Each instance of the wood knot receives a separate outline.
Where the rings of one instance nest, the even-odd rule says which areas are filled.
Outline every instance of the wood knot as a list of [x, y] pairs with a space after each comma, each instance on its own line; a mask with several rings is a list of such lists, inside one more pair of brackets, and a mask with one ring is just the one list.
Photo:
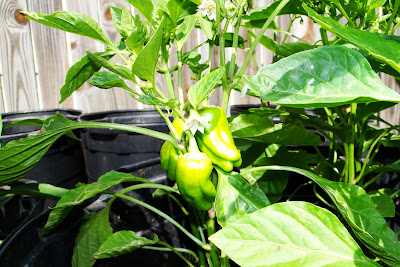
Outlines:
[[28, 23], [28, 19], [23, 16], [20, 12], [22, 11], [21, 9], [17, 9], [14, 14], [15, 20], [16, 20], [18, 24], [25, 25]]
[[110, 8], [108, 8], [106, 9], [104, 14], [106, 19], [108, 20], [112, 20], [112, 16]]
[[75, 42], [73, 42], [69, 45], [71, 45], [71, 48], [72, 50], [76, 48], [77, 47], [77, 43]]

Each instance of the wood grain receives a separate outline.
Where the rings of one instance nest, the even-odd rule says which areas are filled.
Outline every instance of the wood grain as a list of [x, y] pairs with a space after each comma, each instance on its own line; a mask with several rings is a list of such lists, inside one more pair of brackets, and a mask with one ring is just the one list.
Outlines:
[[[31, 21], [31, 28], [33, 43], [33, 47], [37, 71], [38, 93], [40, 101], [40, 109], [65, 108], [74, 108], [73, 101], [73, 95], [60, 105], [58, 104], [60, 99], [60, 90], [65, 81], [65, 77], [69, 67], [66, 43], [66, 32]], [[62, 0], [42, 1], [28, 0], [28, 10], [47, 14], [62, 10]]]
[[[100, 12], [99, 15], [100, 25], [105, 33], [114, 43], [118, 43], [120, 41], [121, 37], [117, 30], [115, 29], [112, 18], [109, 5], [110, 6], [121, 8], [121, 0], [99, 0], [99, 8]], [[138, 109], [138, 102], [133, 99], [128, 93], [128, 92], [120, 88], [114, 88], [106, 90], [107, 100], [113, 103], [112, 104], [115, 109]], [[118, 57], [114, 57], [111, 61], [118, 63], [123, 63], [122, 59]], [[131, 5], [127, 2], [123, 0], [123, 4], [127, 10], [131, 10]], [[137, 87], [132, 83], [126, 83], [132, 88]]]
[[31, 35], [29, 27], [29, 21], [22, 16], [18, 11], [27, 9], [26, 1], [18, 0], [0, 0], [0, 61], [2, 72], [2, 90], [4, 101], [2, 110], [8, 112], [22, 110], [37, 110], [39, 107], [39, 103], [36, 82], [34, 62], [33, 56]]
[[[111, 110], [117, 109], [114, 101], [109, 96], [107, 90], [102, 90], [91, 85], [86, 82], [74, 94], [76, 93], [74, 107], [86, 113], [93, 112]], [[76, 62], [86, 55], [86, 49], [93, 53], [96, 52], [104, 51], [105, 48], [103, 44], [90, 38], [74, 34], [67, 33], [67, 47], [69, 54], [70, 65]], [[63, 1], [63, 9], [78, 12], [89, 16], [98, 22], [99, 20], [99, 16], [98, 1], [67, 0], [69, 1]]]

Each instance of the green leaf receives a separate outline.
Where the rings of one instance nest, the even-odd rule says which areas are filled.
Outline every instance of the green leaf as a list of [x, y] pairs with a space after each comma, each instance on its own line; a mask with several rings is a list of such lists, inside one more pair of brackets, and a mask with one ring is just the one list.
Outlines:
[[28, 195], [30, 196], [42, 198], [57, 199], [61, 198], [65, 193], [69, 191], [68, 189], [63, 188], [54, 186], [50, 184], [40, 183], [28, 183], [26, 184], [25, 184], [13, 186], [8, 190], [0, 191], [0, 196], [3, 195], [11, 194], [18, 195]]
[[317, 145], [321, 143], [321, 139], [320, 136], [309, 131], [303, 127], [295, 125], [288, 125], [281, 123], [275, 124], [270, 120], [262, 116], [255, 114], [247, 114], [243, 113], [238, 116], [230, 123], [230, 127], [233, 137], [259, 142], [268, 143], [273, 143], [287, 145]]
[[337, 106], [352, 103], [364, 103], [376, 101], [400, 102], [400, 95], [384, 85], [378, 76], [371, 68], [367, 60], [358, 52], [352, 49], [341, 46], [326, 46], [297, 53], [289, 57], [282, 59], [276, 63], [261, 68], [254, 77], [244, 77], [245, 83], [263, 100], [291, 107], [324, 107]]
[[141, 51], [138, 55], [132, 67], [132, 72], [140, 78], [140, 79], [149, 81], [154, 84], [154, 74], [157, 62], [162, 41], [164, 26], [164, 18], [160, 24], [158, 28], [150, 40], [147, 44]]
[[59, 11], [52, 14], [44, 14], [36, 12], [22, 11], [21, 10], [21, 14], [27, 18], [35, 21], [42, 24], [65, 31], [92, 38], [106, 44], [112, 43], [105, 35], [100, 27], [95, 20], [90, 17], [86, 15], [71, 11]]
[[120, 28], [121, 30], [121, 36], [124, 38], [126, 38], [134, 31], [135, 27], [135, 22], [134, 18], [131, 14], [125, 7], [121, 2]]
[[225, 67], [221, 67], [217, 69], [206, 75], [202, 77], [202, 79], [195, 84], [189, 88], [188, 95], [188, 99], [189, 101], [196, 110], [198, 106], [198, 105], [210, 96], [211, 94], [216, 88], [215, 88], [218, 82], [220, 82], [221, 78], [225, 71]]
[[360, 248], [337, 217], [327, 210], [306, 202], [285, 202], [271, 205], [247, 215], [223, 228], [209, 238], [212, 242], [238, 264], [242, 266], [348, 266], [380, 266], [365, 256]]
[[163, 133], [141, 127], [129, 125], [109, 123], [91, 122], [86, 122], [82, 123], [74, 121], [70, 121], [60, 114], [57, 114], [45, 120], [44, 127], [43, 127], [46, 131], [37, 135], [8, 142], [0, 151], [0, 185], [6, 185], [23, 177], [29, 170], [33, 168], [36, 164], [43, 156], [54, 142], [61, 136], [70, 132], [75, 129], [84, 128], [106, 128], [134, 132], [139, 134], [143, 134], [174, 143], [176, 144], [176, 140], [168, 134]]
[[170, 17], [174, 25], [177, 25], [178, 21], [183, 18], [187, 16], [195, 14], [197, 10], [197, 5], [194, 3], [188, 0], [169, 0], [167, 4], [167, 8], [169, 12]]
[[80, 227], [79, 232], [76, 238], [74, 250], [72, 260], [72, 267], [90, 267], [94, 265], [96, 260], [91, 257], [107, 239], [107, 238], [113, 234], [113, 230], [110, 225], [109, 218], [109, 211], [110, 205], [107, 205], [105, 208], [96, 214], [88, 214], [84, 220]]
[[397, 52], [400, 51], [400, 38], [397, 36], [383, 34], [375, 32], [364, 31], [347, 27], [332, 19], [321, 16], [309, 7], [303, 6], [308, 13], [309, 17], [319, 24], [323, 28], [333, 33], [339, 37], [355, 45], [366, 52], [388, 64], [400, 73], [400, 54]]
[[125, 36], [125, 31], [121, 24], [121, 21], [122, 9], [115, 7], [114, 7], [110, 5], [110, 11], [113, 21], [115, 27], [120, 34], [123, 38], [126, 38], [128, 36]]
[[[11, 123], [4, 125], [4, 129], [11, 128], [9, 127], [22, 126], [31, 126], [36, 127], [40, 129], [42, 126], [45, 119], [43, 118], [34, 118], [30, 119], [26, 119], [17, 121], [14, 121]], [[1, 124], [1, 120], [0, 122]]]
[[98, 250], [93, 256], [96, 259], [102, 259], [106, 258], [115, 257], [128, 253], [145, 246], [156, 244], [158, 241], [158, 237], [154, 233], [154, 239], [152, 240], [139, 236], [135, 232], [126, 230], [124, 231], [119, 231], [108, 237], [108, 239], [102, 244]]
[[91, 53], [90, 51], [86, 50], [86, 52], [90, 59], [91, 60], [96, 64], [105, 68], [116, 74], [121, 76], [126, 79], [134, 82], [136, 81], [133, 75], [132, 76], [132, 72], [127, 66], [118, 64], [117, 63], [113, 63], [103, 57], [100, 56], [95, 53]]
[[242, 177], [240, 174], [234, 173], [227, 173], [217, 168], [218, 174], [218, 181], [217, 194], [215, 204], [215, 208], [217, 216], [218, 222], [222, 227], [224, 227], [244, 216], [257, 210], [270, 205], [270, 202], [262, 191], [249, 185]]
[[149, 105], [160, 105], [165, 107], [172, 108], [179, 106], [179, 102], [176, 98], [165, 100], [149, 95], [142, 95], [136, 100], [144, 104]]
[[66, 193], [61, 198], [53, 209], [50, 214], [47, 222], [45, 226], [41, 232], [46, 235], [60, 224], [63, 219], [67, 216], [74, 206], [80, 205], [86, 200], [91, 198], [113, 186], [119, 184], [123, 182], [135, 182], [139, 181], [144, 182], [148, 181], [142, 178], [136, 177], [130, 174], [123, 173], [112, 171], [114, 172], [109, 172], [99, 177], [98, 181], [90, 184], [85, 184], [78, 187], [70, 190]]
[[213, 25], [211, 21], [207, 20], [206, 18], [201, 15], [199, 15], [198, 18], [199, 23], [202, 30], [205, 34], [208, 40], [212, 40], [214, 39], [214, 35], [215, 33], [213, 29]]
[[379, 212], [375, 209], [375, 205], [371, 198], [362, 188], [357, 185], [330, 181], [308, 171], [293, 167], [277, 166], [269, 166], [264, 168], [270, 170], [283, 170], [295, 172], [305, 176], [317, 183], [330, 197], [357, 237], [373, 254], [386, 263], [392, 266], [396, 266], [400, 264], [400, 244], [395, 233], [388, 226], [385, 220]]
[[[243, 21], [244, 20], [266, 20], [270, 17], [272, 13], [282, 1], [275, 1], [275, 2], [267, 6], [259, 8], [254, 9], [248, 14], [242, 16]], [[278, 15], [293, 14], [300, 14], [302, 15], [307, 13], [304, 10], [301, 6], [301, 5], [303, 1], [299, 0], [291, 0], [284, 6], [278, 14]]]
[[[233, 45], [233, 33], [227, 32], [229, 33], [225, 33], [224, 38], [225, 43], [225, 47], [232, 47]], [[246, 41], [243, 37], [239, 35], [238, 38], [238, 48], [243, 49], [245, 49], [245, 45]], [[219, 38], [218, 34], [215, 38], [214, 44], [218, 46], [219, 46]]]
[[136, 8], [143, 16], [145, 16], [148, 21], [152, 21], [152, 15], [154, 8], [154, 6], [151, 0], [127, 0], [130, 4]]
[[147, 30], [147, 29], [143, 24], [139, 16], [137, 14], [134, 19], [134, 23], [135, 27], [130, 33], [130, 34], [125, 41], [126, 46], [132, 51], [134, 51], [137, 55], [141, 51], [146, 40]]
[[188, 38], [190, 34], [194, 28], [197, 20], [197, 16], [195, 15], [191, 15], [186, 17], [185, 18], [181, 24], [177, 27], [176, 34], [176, 46], [178, 51], [182, 50], [182, 49]]
[[197, 53], [199, 52], [187, 52], [183, 54], [183, 60], [182, 58], [183, 63], [187, 64], [192, 71], [192, 72], [196, 74], [200, 77], [202, 72], [209, 67], [209, 64], [204, 63], [200, 63], [201, 58], [201, 54]]
[[119, 87], [131, 92], [134, 91], [128, 87], [122, 79], [117, 76], [119, 75], [109, 73], [107, 72], [96, 72], [88, 82], [94, 86], [104, 89], [106, 89], [115, 87]]
[[390, 196], [393, 192], [393, 191], [387, 188], [382, 188], [378, 190], [369, 191], [368, 194], [371, 198], [375, 205], [375, 209], [383, 216], [381, 217], [395, 217], [395, 205], [392, 198]]
[[[100, 70], [101, 66], [95, 62], [89, 59], [89, 55], [85, 55], [82, 59], [74, 64], [68, 71], [65, 79], [65, 83], [60, 90], [61, 98], [59, 105], [63, 102], [96, 72]], [[94, 53], [95, 55], [103, 57], [108, 60], [112, 58], [114, 54], [111, 54], [107, 52], [101, 52], [99, 53]]]

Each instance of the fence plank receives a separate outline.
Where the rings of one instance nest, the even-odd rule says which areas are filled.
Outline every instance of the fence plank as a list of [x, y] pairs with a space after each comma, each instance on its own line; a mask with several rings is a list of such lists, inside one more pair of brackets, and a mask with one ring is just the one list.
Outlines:
[[[117, 30], [115, 29], [112, 18], [109, 5], [116, 7], [121, 8], [121, 0], [99, 0], [99, 8], [100, 12], [99, 15], [100, 25], [105, 33], [113, 42], [118, 43], [121, 37]], [[128, 93], [128, 92], [120, 88], [113, 88], [106, 91], [107, 99], [112, 102], [115, 109], [138, 109], [138, 104]], [[127, 10], [131, 10], [131, 5], [127, 2], [123, 0], [123, 4]], [[122, 58], [114, 57], [112, 62], [122, 63]], [[134, 89], [135, 86], [132, 82], [127, 85]]]
[[[65, 80], [65, 76], [68, 70], [68, 57], [66, 43], [66, 35], [63, 31], [53, 28], [31, 21], [31, 28], [37, 73], [38, 92], [40, 101], [40, 109], [60, 108], [73, 108], [73, 101], [72, 97], [69, 98], [60, 105], [58, 103], [60, 99], [60, 89], [63, 85]], [[33, 11], [48, 14], [62, 10], [62, 0], [46, 1], [35, 1], [29, 0], [28, 5], [29, 11]]]
[[31, 36], [29, 25], [29, 21], [22, 16], [18, 11], [27, 9], [26, 1], [18, 0], [0, 0], [0, 63], [3, 71], [2, 78], [2, 91], [4, 99], [3, 110], [6, 112], [21, 110], [34, 110], [39, 108], [38, 94], [36, 88], [35, 67], [34, 69]]
[[[101, 90], [91, 85], [86, 82], [75, 92], [76, 96], [75, 107], [86, 112], [93, 112], [109, 110], [113, 110], [117, 108], [114, 103], [110, 100], [107, 90]], [[67, 38], [70, 61], [70, 65], [76, 62], [86, 55], [86, 49], [93, 53], [96, 52], [104, 51], [104, 45], [90, 38], [74, 34], [67, 33]], [[89, 16], [98, 22], [99, 20], [99, 16], [98, 1], [68, 0], [70, 1], [63, 1], [63, 9], [78, 12]]]

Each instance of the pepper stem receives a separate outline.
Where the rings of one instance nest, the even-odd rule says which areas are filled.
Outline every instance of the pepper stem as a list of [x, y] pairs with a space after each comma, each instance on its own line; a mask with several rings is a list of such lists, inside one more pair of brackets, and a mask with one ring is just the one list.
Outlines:
[[186, 134], [189, 140], [187, 141], [189, 142], [188, 151], [190, 153], [200, 153], [200, 151], [198, 147], [197, 142], [194, 136], [190, 130], [188, 130], [187, 129]]

